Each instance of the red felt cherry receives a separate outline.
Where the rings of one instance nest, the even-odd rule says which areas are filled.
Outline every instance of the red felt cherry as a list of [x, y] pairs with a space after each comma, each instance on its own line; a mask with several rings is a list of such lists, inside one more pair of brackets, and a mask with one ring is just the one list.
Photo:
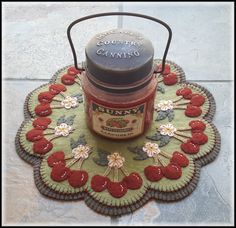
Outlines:
[[207, 143], [208, 139], [207, 135], [206, 135], [203, 133], [193, 133], [192, 136], [191, 141], [195, 144], [202, 145], [206, 143]]
[[107, 185], [109, 181], [110, 181], [108, 177], [103, 176], [99, 175], [96, 175], [92, 177], [91, 184], [91, 188], [96, 192], [101, 192], [107, 188]]
[[61, 78], [61, 82], [66, 85], [73, 85], [75, 82], [75, 77], [71, 75], [67, 74], [63, 75]]
[[136, 190], [134, 189], [139, 189], [142, 185], [143, 181], [139, 174], [134, 172], [128, 175], [129, 176], [124, 177], [123, 181], [127, 184], [127, 188], [129, 189]]
[[199, 107], [190, 105], [187, 105], [187, 109], [185, 111], [185, 115], [189, 117], [196, 117], [201, 115], [202, 111]]
[[122, 181], [120, 182], [115, 182], [109, 181], [107, 185], [108, 192], [114, 197], [116, 198], [120, 198], [126, 194], [127, 192], [127, 187], [126, 183]]
[[181, 148], [185, 153], [190, 154], [194, 154], [198, 153], [200, 148], [199, 145], [192, 143], [191, 140], [187, 140], [187, 142], [181, 144]]
[[184, 97], [184, 99], [191, 100], [192, 96], [196, 94], [191, 93], [182, 97]]
[[189, 122], [189, 125], [192, 129], [191, 130], [193, 133], [202, 132], [204, 131], [206, 127], [205, 123], [201, 122], [203, 121], [196, 120], [192, 120], [194, 121]]
[[201, 95], [197, 94], [196, 94], [192, 96], [191, 99], [190, 104], [195, 106], [199, 106], [203, 105], [205, 101], [205, 97]]
[[51, 94], [56, 95], [63, 91], [66, 91], [66, 87], [64, 85], [60, 84], [52, 84], [51, 86], [50, 84], [49, 90]]
[[78, 170], [73, 170], [75, 171], [71, 171], [71, 173], [68, 179], [69, 184], [73, 187], [79, 187], [84, 186], [88, 179], [88, 173], [86, 171]]
[[181, 177], [182, 173], [181, 167], [177, 164], [169, 163], [171, 164], [169, 164], [166, 166], [162, 168], [162, 171], [165, 177], [169, 179], [179, 179]]
[[33, 149], [34, 153], [41, 154], [45, 154], [50, 151], [53, 147], [53, 144], [51, 142], [44, 138], [43, 138], [38, 141], [34, 142], [33, 147]]
[[48, 103], [52, 102], [52, 98], [53, 99], [55, 95], [54, 95], [49, 92], [41, 92], [38, 96], [38, 101], [41, 103]]
[[47, 129], [48, 125], [51, 123], [51, 119], [46, 117], [40, 117], [38, 118], [33, 121], [33, 125], [35, 129], [43, 130]]
[[68, 178], [71, 174], [71, 172], [69, 168], [67, 167], [64, 166], [66, 165], [59, 163], [61, 164], [58, 164], [54, 166], [53, 167], [51, 173], [51, 179], [57, 182], [61, 182], [67, 179], [68, 179]]
[[58, 164], [61, 164], [66, 165], [64, 152], [60, 151], [59, 151], [57, 152], [56, 152], [49, 156], [47, 160], [48, 166], [52, 167]]
[[[170, 65], [165, 64], [164, 71], [163, 70], [162, 75], [166, 75], [170, 73]], [[159, 64], [157, 67], [157, 71], [161, 71], [162, 67], [162, 64]]]
[[185, 98], [189, 95], [192, 94], [192, 90], [186, 87], [182, 88], [176, 91], [176, 95], [179, 96], [181, 95], [182, 96]]
[[163, 81], [165, 85], [173, 85], [177, 83], [178, 79], [176, 74], [174, 73], [169, 73], [171, 74], [163, 75]]
[[189, 162], [188, 158], [183, 154], [179, 152], [175, 151], [172, 156], [171, 161], [170, 159], [171, 163], [174, 163], [182, 167], [184, 167], [188, 166]]
[[163, 177], [163, 173], [162, 172], [161, 167], [155, 166], [148, 166], [144, 169], [144, 173], [146, 177], [148, 180], [153, 182], [158, 181]]
[[51, 114], [52, 112], [52, 110], [49, 104], [43, 103], [44, 104], [40, 104], [36, 106], [34, 110], [37, 115], [40, 116], [47, 116]]
[[82, 72], [78, 70], [74, 67], [70, 67], [69, 69], [68, 67], [67, 73], [73, 76], [74, 74], [74, 76]]
[[28, 131], [26, 135], [27, 140], [33, 142], [37, 141], [43, 138], [43, 130], [31, 129], [33, 130]]

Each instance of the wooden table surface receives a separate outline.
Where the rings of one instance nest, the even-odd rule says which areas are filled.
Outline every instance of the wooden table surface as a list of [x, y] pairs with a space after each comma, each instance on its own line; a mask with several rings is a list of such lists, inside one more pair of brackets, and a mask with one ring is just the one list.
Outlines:
[[[4, 179], [3, 186], [3, 200], [4, 224], [32, 225], [53, 225], [57, 224], [72, 225], [137, 225], [145, 224], [154, 225], [184, 225], [188, 224], [199, 225], [211, 225], [215, 224], [228, 225], [233, 224], [233, 167], [234, 163], [233, 146], [233, 92], [233, 3], [117, 3], [113, 2], [101, 3], [96, 2], [90, 3], [30, 3], [16, 2], [14, 3], [3, 3], [3, 86], [3, 137], [3, 157], [2, 170]], [[119, 11], [136, 12], [156, 17], [168, 23], [173, 31], [173, 38], [167, 59], [172, 60], [182, 67], [185, 72], [188, 81], [195, 82], [207, 88], [215, 97], [217, 108], [213, 122], [220, 131], [222, 139], [221, 151], [214, 162], [202, 168], [198, 186], [190, 196], [181, 201], [173, 203], [167, 203], [151, 201], [134, 213], [115, 219], [97, 214], [87, 207], [83, 201], [65, 202], [51, 200], [41, 195], [34, 184], [32, 167], [17, 156], [15, 151], [14, 140], [18, 128], [23, 120], [23, 104], [28, 93], [42, 84], [47, 82], [59, 68], [73, 63], [71, 51], [66, 36], [66, 29], [69, 23], [76, 19], [86, 15], [110, 11]], [[131, 17], [115, 17], [91, 20], [78, 26], [72, 31], [80, 61], [84, 60], [84, 48], [89, 39], [96, 33], [119, 27], [127, 28], [139, 31], [147, 36], [154, 44], [156, 57], [161, 58], [168, 33], [154, 23]]]

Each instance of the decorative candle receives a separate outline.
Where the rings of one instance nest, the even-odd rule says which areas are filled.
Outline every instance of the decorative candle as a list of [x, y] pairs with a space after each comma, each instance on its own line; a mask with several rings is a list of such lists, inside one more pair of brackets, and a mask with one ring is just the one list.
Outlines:
[[91, 39], [87, 45], [85, 50], [86, 56], [85, 72], [82, 73], [81, 78], [82, 87], [84, 91], [85, 108], [87, 115], [87, 124], [90, 129], [96, 133], [105, 137], [115, 139], [126, 139], [136, 137], [144, 133], [148, 128], [152, 120], [154, 108], [154, 100], [156, 92], [157, 82], [154, 72], [155, 67], [153, 61], [154, 50], [151, 42], [140, 33], [128, 30], [120, 29], [116, 29], [98, 34]]

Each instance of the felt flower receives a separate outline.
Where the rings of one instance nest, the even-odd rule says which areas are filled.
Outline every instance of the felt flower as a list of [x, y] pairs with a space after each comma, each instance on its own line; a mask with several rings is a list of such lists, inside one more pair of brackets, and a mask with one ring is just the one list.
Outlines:
[[143, 151], [147, 153], [148, 157], [153, 157], [159, 153], [160, 153], [160, 150], [158, 144], [149, 142], [148, 142], [144, 144], [146, 145], [142, 148], [143, 150]]
[[173, 108], [173, 102], [170, 100], [161, 100], [157, 105], [157, 109], [160, 110], [165, 111], [174, 109]]
[[78, 159], [82, 158], [84, 159], [88, 158], [90, 150], [90, 147], [87, 145], [79, 145], [79, 146], [73, 149], [72, 152], [72, 153], [74, 157], [74, 159]]
[[177, 130], [173, 125], [169, 123], [170, 124], [162, 125], [160, 126], [159, 130], [161, 135], [175, 136], [174, 135], [174, 134]]
[[112, 154], [107, 156], [108, 162], [108, 166], [111, 167], [119, 168], [122, 167], [125, 160], [125, 158], [120, 156], [119, 153], [116, 152]]
[[66, 124], [67, 123], [61, 123], [60, 125], [55, 127], [55, 135], [60, 136], [68, 136], [72, 130], [72, 127], [71, 126]]
[[75, 97], [66, 96], [64, 100], [61, 101], [61, 106], [62, 106], [67, 109], [73, 108], [77, 106], [78, 106], [77, 98]]

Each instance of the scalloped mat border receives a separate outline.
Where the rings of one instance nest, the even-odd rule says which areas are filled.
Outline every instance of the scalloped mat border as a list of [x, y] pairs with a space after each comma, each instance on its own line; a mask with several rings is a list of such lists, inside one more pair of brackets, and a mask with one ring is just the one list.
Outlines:
[[167, 202], [180, 200], [186, 197], [193, 192], [197, 185], [200, 175], [201, 164], [195, 161], [195, 173], [193, 177], [189, 183], [183, 188], [179, 190], [172, 192], [163, 192], [156, 190], [148, 189], [141, 199], [129, 205], [123, 206], [117, 207], [119, 206], [109, 206], [101, 203], [95, 199], [86, 191], [74, 194], [70, 193], [66, 194], [62, 194], [48, 187], [43, 181], [40, 174], [40, 170], [41, 160], [34, 164], [34, 177], [35, 183], [37, 187], [41, 194], [50, 198], [61, 200], [69, 201], [76, 200], [80, 200], [84, 199], [84, 201], [87, 205], [89, 207], [98, 213], [103, 215], [110, 216], [119, 216], [133, 212], [144, 205], [150, 200], [153, 199]]
[[207, 89], [202, 86], [195, 83], [191, 83], [186, 81], [185, 74], [181, 67], [175, 63], [171, 61], [167, 60], [166, 62], [172, 64], [181, 71], [180, 80], [177, 84], [193, 85], [201, 89], [207, 96], [209, 100], [210, 105], [209, 110], [202, 118], [208, 121], [213, 128], [215, 132], [216, 138], [215, 144], [211, 151], [207, 155], [200, 158], [194, 160], [196, 169], [192, 179], [185, 187], [177, 191], [171, 192], [161, 192], [157, 190], [149, 189], [147, 191], [140, 200], [128, 206], [119, 207], [109, 206], [102, 204], [96, 200], [85, 191], [80, 193], [72, 194], [64, 194], [58, 193], [51, 189], [46, 186], [42, 180], [40, 174], [40, 167], [41, 161], [40, 157], [36, 157], [25, 152], [20, 145], [19, 138], [20, 133], [23, 126], [25, 122], [32, 118], [28, 109], [28, 102], [33, 93], [38, 89], [46, 85], [50, 84], [55, 83], [59, 74], [70, 66], [66, 66], [58, 70], [53, 76], [49, 82], [38, 87], [27, 95], [26, 99], [24, 103], [24, 116], [25, 118], [17, 132], [15, 140], [16, 151], [21, 158], [32, 165], [34, 169], [34, 178], [36, 186], [40, 192], [42, 194], [48, 197], [61, 200], [79, 200], [84, 199], [84, 202], [92, 209], [98, 213], [109, 216], [119, 216], [130, 213], [136, 210], [146, 204], [149, 200], [153, 199], [165, 201], [176, 201], [184, 198], [190, 194], [196, 188], [200, 173], [201, 166], [203, 166], [213, 161], [219, 153], [221, 145], [221, 138], [219, 132], [215, 126], [211, 122], [215, 113], [216, 107], [215, 100], [213, 96]]

